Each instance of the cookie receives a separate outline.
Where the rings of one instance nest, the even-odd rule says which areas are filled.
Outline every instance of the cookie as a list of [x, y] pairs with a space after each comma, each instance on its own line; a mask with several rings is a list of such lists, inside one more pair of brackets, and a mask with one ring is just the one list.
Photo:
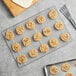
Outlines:
[[50, 66], [50, 72], [52, 75], [56, 75], [59, 71], [57, 66], [53, 65], [54, 66]]
[[57, 39], [53, 38], [49, 40], [49, 43], [50, 47], [57, 47], [59, 43]]
[[70, 64], [68, 63], [63, 63], [61, 66], [61, 70], [64, 72], [68, 72], [66, 71], [70, 70]]
[[31, 49], [29, 52], [29, 56], [32, 58], [39, 56], [38, 55], [38, 51], [35, 49]]
[[60, 35], [60, 38], [61, 40], [66, 42], [67, 41], [70, 39], [70, 35], [68, 33], [64, 33]]
[[50, 36], [52, 33], [51, 29], [49, 28], [51, 27], [45, 27], [43, 30], [43, 35], [46, 36]]
[[49, 51], [49, 48], [47, 44], [41, 44], [39, 49], [40, 51], [40, 52], [44, 53]]
[[74, 61], [74, 64], [76, 68], [76, 61]]
[[23, 45], [25, 46], [29, 46], [31, 43], [31, 39], [28, 37], [24, 37], [22, 40]]
[[23, 34], [25, 30], [24, 27], [25, 26], [17, 26], [16, 29], [16, 33], [19, 35]]
[[25, 23], [27, 24], [25, 24], [27, 29], [32, 30], [35, 28], [35, 23], [32, 21], [30, 20]]
[[46, 20], [44, 16], [38, 16], [36, 19], [36, 21], [40, 24], [44, 23]]
[[19, 55], [16, 59], [19, 64], [21, 64], [27, 62], [27, 58], [24, 54], [20, 54], [22, 55]]
[[34, 41], [40, 41], [42, 38], [42, 34], [40, 32], [36, 32], [38, 33], [35, 33], [33, 37]]
[[52, 9], [49, 13], [48, 15], [50, 19], [56, 19], [58, 16], [58, 14], [56, 10], [54, 9]]
[[60, 21], [59, 21], [54, 24], [54, 28], [57, 30], [62, 30], [64, 28], [64, 24]]
[[71, 73], [66, 73], [66, 75], [64, 76], [73, 76], [73, 74]]
[[20, 44], [16, 42], [17, 43], [13, 43], [12, 46], [12, 50], [15, 52], [19, 52], [21, 49], [21, 45]]
[[8, 29], [5, 33], [5, 38], [8, 40], [12, 40], [14, 38], [14, 34], [13, 31], [9, 30]]

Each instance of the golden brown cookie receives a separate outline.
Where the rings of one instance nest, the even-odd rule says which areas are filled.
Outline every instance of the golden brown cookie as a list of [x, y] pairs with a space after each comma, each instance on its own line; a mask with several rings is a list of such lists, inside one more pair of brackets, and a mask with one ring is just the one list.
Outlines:
[[40, 32], [36, 32], [38, 33], [35, 33], [33, 38], [35, 42], [36, 41], [40, 41], [42, 38], [42, 34]]
[[67, 41], [70, 39], [70, 35], [68, 33], [64, 33], [60, 35], [60, 38], [61, 40], [66, 42]]
[[49, 18], [54, 19], [56, 19], [58, 16], [58, 14], [56, 10], [54, 9], [53, 9], [49, 12], [48, 16], [49, 14]]
[[16, 59], [19, 64], [21, 64], [27, 62], [27, 57], [23, 54], [20, 55], [16, 58], [18, 59]]
[[50, 47], [57, 47], [59, 43], [57, 39], [53, 38], [49, 40], [49, 43]]
[[44, 23], [46, 20], [44, 16], [38, 16], [36, 19], [36, 21], [40, 24]]
[[50, 66], [50, 72], [52, 75], [56, 75], [59, 71], [57, 66], [53, 65], [54, 66]]
[[12, 50], [15, 52], [19, 52], [21, 49], [21, 45], [18, 43], [16, 42], [12, 44]]
[[23, 45], [25, 46], [29, 46], [31, 43], [31, 39], [28, 37], [24, 37], [22, 40]]
[[47, 44], [41, 44], [39, 50], [40, 48], [40, 52], [44, 53], [49, 51], [49, 48]]
[[14, 38], [14, 34], [13, 31], [9, 30], [8, 29], [5, 33], [5, 38], [8, 40], [12, 40]]
[[35, 27], [35, 23], [32, 21], [30, 20], [26, 22], [26, 28], [30, 30], [33, 30]]
[[50, 36], [52, 33], [51, 29], [49, 28], [51, 27], [45, 27], [43, 30], [43, 35], [46, 36]]
[[35, 49], [31, 49], [29, 52], [29, 56], [32, 58], [39, 56], [38, 55], [38, 51]]
[[66, 71], [70, 70], [70, 64], [68, 63], [63, 63], [61, 66], [61, 70], [64, 72], [68, 72]]
[[25, 26], [17, 26], [16, 29], [16, 33], [19, 35], [23, 34], [25, 30], [24, 27]]
[[73, 76], [73, 74], [71, 73], [66, 73], [66, 75], [64, 76]]
[[57, 30], [62, 30], [64, 28], [64, 24], [60, 21], [59, 21], [54, 24], [54, 28]]

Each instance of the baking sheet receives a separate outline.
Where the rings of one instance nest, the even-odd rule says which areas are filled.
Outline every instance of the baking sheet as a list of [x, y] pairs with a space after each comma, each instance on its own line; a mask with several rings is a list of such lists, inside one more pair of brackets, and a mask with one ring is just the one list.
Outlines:
[[[45, 76], [66, 76], [66, 73], [72, 73], [74, 75], [72, 76], [76, 76], [76, 66], [75, 65], [76, 59], [71, 59], [73, 60], [69, 60], [65, 61], [52, 64], [46, 65], [44, 68]], [[65, 72], [61, 71], [61, 64], [65, 63], [68, 62], [69, 63], [71, 68], [70, 69], [68, 72]], [[59, 71], [59, 73], [55, 75], [52, 75], [49, 70], [51, 68], [49, 67], [53, 65], [56, 65], [58, 67]]]
[[[59, 12], [55, 6], [51, 7], [33, 16], [15, 25], [11, 27], [10, 27], [3, 31], [2, 34], [8, 46], [9, 47], [12, 54], [15, 60], [17, 59], [15, 58], [21, 54], [25, 54], [27, 56], [28, 60], [27, 62], [23, 64], [19, 64], [17, 63], [19, 67], [26, 65], [44, 56], [50, 53], [55, 51], [57, 49], [64, 46], [64, 45], [68, 44], [72, 41], [72, 37], [69, 38], [71, 39], [67, 42], [64, 42], [59, 39], [59, 36], [63, 33], [68, 32], [70, 34], [66, 27], [68, 25], [64, 24], [64, 26], [65, 26], [63, 30], [58, 31], [54, 29], [53, 25], [54, 25], [56, 21], [62, 21], [64, 23], [59, 14]], [[33, 48], [34, 48], [38, 49], [41, 43], [46, 43], [47, 45], [50, 38], [55, 38], [59, 40], [59, 46], [55, 48], [49, 48], [49, 52], [45, 53], [41, 53], [40, 51], [38, 57], [34, 58], [30, 58], [28, 55], [29, 50]], [[43, 38], [41, 42], [34, 42], [32, 38], [32, 40], [32, 44], [30, 46], [26, 47], [23, 46], [21, 42], [21, 41], [24, 36], [29, 36], [27, 37], [33, 38], [32, 37], [34, 33], [38, 32], [42, 32], [42, 29], [45, 27], [51, 27], [52, 31], [52, 35], [48, 37], [44, 37], [43, 35]], [[28, 20], [32, 20], [36, 25], [36, 26], [35, 30], [29, 30], [25, 28], [25, 30], [26, 30], [24, 34], [20, 35], [17, 35], [15, 32], [15, 28], [20, 25], [26, 26], [25, 25], [25, 24]], [[20, 52], [16, 53], [13, 52], [11, 48], [11, 46], [13, 42], [17, 42], [21, 44], [22, 48], [22, 50]], [[7, 29], [8, 31], [8, 29], [13, 31], [15, 34], [15, 38], [14, 39], [10, 41], [6, 40], [4, 36], [5, 36], [5, 33]], [[48, 14], [48, 12], [52, 9], [56, 9], [58, 13], [58, 18], [54, 20], [49, 19]], [[46, 17], [46, 22], [45, 23], [40, 25], [40, 24], [37, 23], [35, 19], [36, 19], [37, 16], [41, 15], [42, 15]]]

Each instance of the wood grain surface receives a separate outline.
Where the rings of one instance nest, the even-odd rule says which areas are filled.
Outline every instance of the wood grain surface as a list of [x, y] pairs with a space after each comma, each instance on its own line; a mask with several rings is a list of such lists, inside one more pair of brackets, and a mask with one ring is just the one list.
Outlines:
[[[14, 17], [17, 16], [23, 12], [27, 10], [27, 8], [24, 8], [18, 5], [13, 2], [11, 1], [13, 0], [3, 0], [4, 3], [7, 7], [11, 13]], [[32, 4], [31, 5], [31, 6], [38, 2], [40, 0], [33, 0]]]

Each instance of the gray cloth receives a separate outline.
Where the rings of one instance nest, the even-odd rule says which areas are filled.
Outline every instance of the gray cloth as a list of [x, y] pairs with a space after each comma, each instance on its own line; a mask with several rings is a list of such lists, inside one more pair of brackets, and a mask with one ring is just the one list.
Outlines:
[[[43, 67], [44, 66], [48, 64], [61, 61], [70, 59], [75, 58], [76, 58], [76, 42], [74, 41], [68, 45], [59, 49], [56, 51], [36, 61], [24, 67], [20, 68], [17, 67], [16, 63], [13, 58], [9, 50], [9, 49], [6, 44], [1, 34], [2, 31], [7, 28], [14, 25], [15, 24], [35, 14], [42, 10], [43, 10], [51, 6], [56, 5], [59, 10], [60, 8], [63, 4], [64, 4], [62, 0], [40, 0], [40, 2], [39, 2], [34, 6], [29, 9], [25, 12], [22, 13], [22, 14], [15, 18], [12, 17], [6, 8], [0, 0], [0, 76], [44, 76]], [[76, 37], [75, 33], [76, 35], [75, 31], [69, 22], [62, 16], [62, 17], [64, 21], [67, 25], [69, 31], [72, 35], [73, 36], [73, 40], [76, 40], [75, 36]]]

